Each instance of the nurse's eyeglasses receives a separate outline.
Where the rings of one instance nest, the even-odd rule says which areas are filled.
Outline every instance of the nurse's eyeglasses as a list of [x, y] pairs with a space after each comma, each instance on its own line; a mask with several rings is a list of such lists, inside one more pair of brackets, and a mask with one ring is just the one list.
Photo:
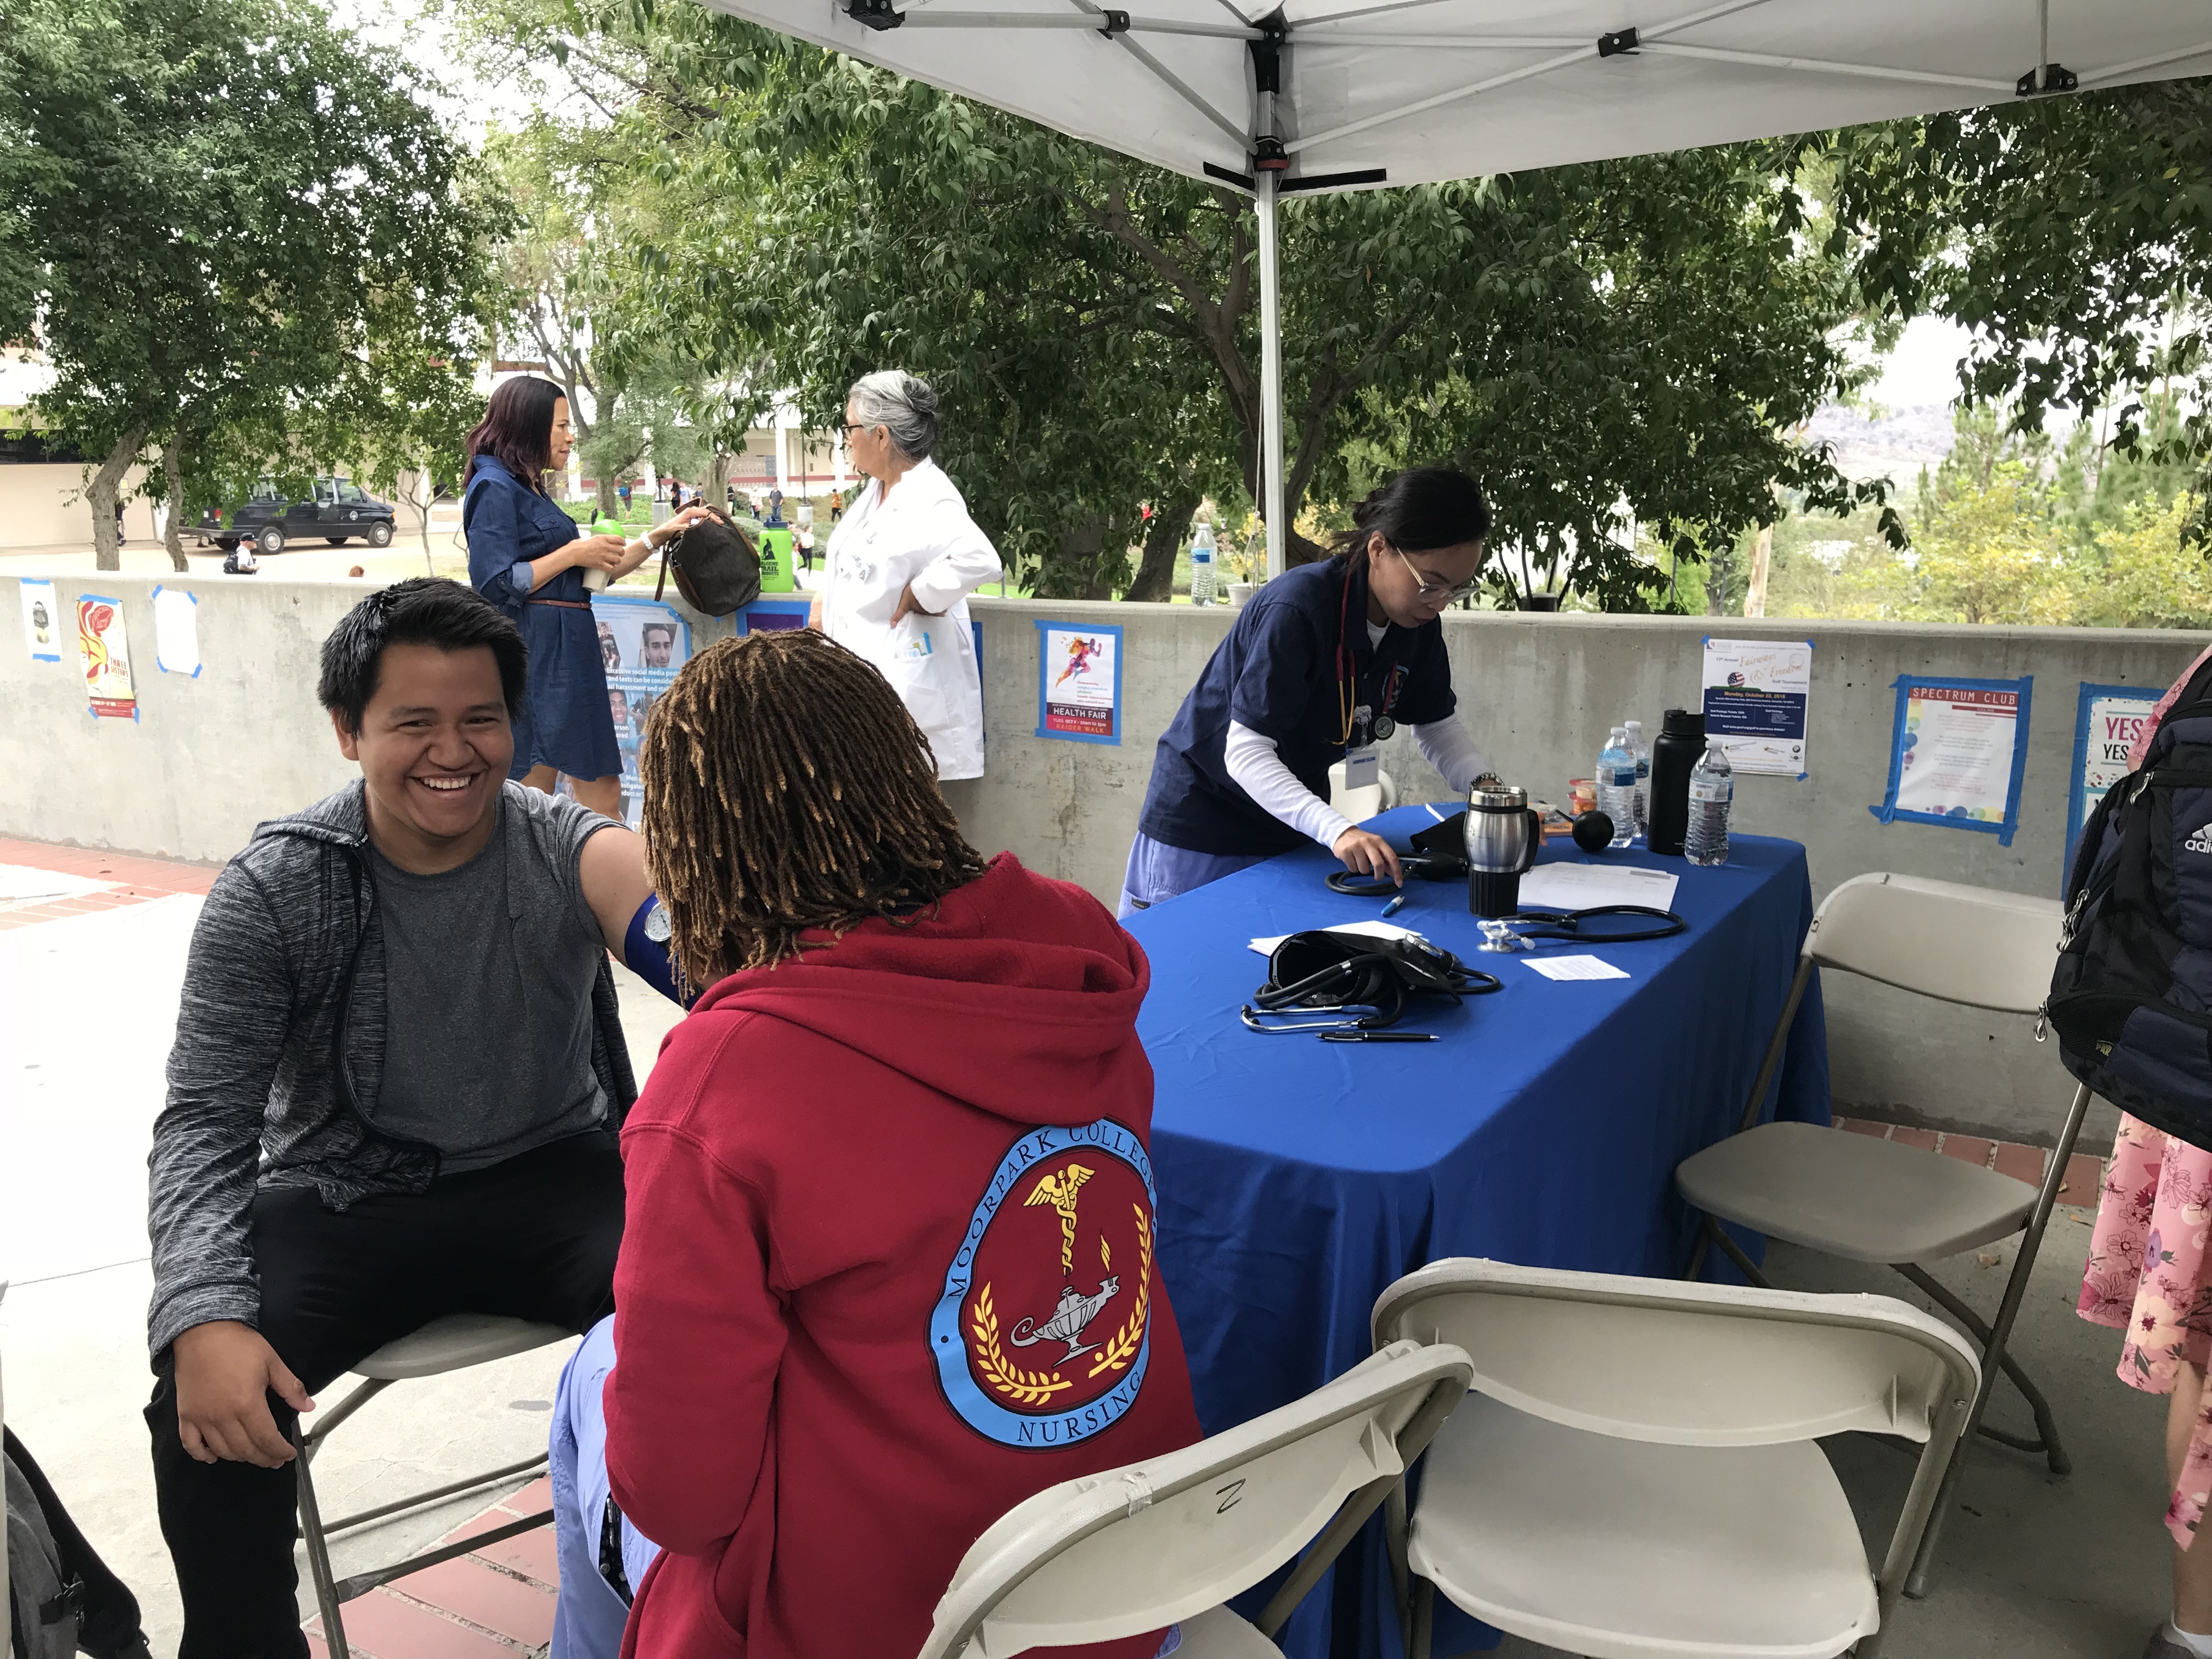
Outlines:
[[1418, 596], [1425, 602], [1442, 599], [1447, 603], [1455, 603], [1472, 596], [1480, 586], [1479, 576], [1454, 586], [1423, 575], [1395, 546], [1386, 542], [1394, 554], [1399, 557], [1416, 582]]

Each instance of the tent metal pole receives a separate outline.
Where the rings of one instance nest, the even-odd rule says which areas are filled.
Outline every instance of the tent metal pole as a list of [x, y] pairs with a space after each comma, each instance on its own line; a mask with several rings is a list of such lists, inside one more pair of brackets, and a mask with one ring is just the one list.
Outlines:
[[1260, 264], [1261, 355], [1261, 462], [1267, 559], [1266, 574], [1269, 580], [1285, 573], [1290, 531], [1285, 521], [1285, 492], [1282, 404], [1280, 281], [1278, 246], [1278, 172], [1261, 171], [1255, 177]]
[[1918, 84], [1952, 86], [1987, 92], [2008, 94], [2014, 91], [2013, 84], [2003, 81], [1905, 69], [1656, 41], [1640, 44], [1638, 52], [1655, 57], [1669, 56], [1801, 72], [1894, 81]]

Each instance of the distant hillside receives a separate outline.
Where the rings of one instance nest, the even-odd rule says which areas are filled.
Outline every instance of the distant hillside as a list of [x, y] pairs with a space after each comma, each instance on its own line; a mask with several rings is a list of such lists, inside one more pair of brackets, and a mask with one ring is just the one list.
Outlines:
[[1910, 489], [1923, 465], [1933, 468], [1948, 454], [1954, 442], [1952, 410], [1948, 404], [1929, 404], [1893, 409], [1876, 420], [1858, 409], [1832, 403], [1822, 407], [1807, 426], [1808, 439], [1832, 445], [1838, 469], [1850, 477], [1867, 478], [1887, 475], [1899, 487]]

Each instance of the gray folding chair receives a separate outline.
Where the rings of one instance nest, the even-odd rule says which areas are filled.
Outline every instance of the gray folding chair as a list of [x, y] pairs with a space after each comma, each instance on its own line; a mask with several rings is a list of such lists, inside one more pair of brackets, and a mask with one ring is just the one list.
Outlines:
[[[2063, 915], [2057, 901], [1879, 872], [1841, 884], [1820, 906], [1803, 947], [1792, 987], [1735, 1134], [1682, 1162], [1676, 1172], [1679, 1190], [1702, 1214], [1699, 1242], [1686, 1276], [1696, 1278], [1708, 1244], [1718, 1246], [1755, 1285], [1767, 1282], [1717, 1222], [1724, 1221], [1844, 1259], [1891, 1266], [1969, 1329], [1982, 1345], [1982, 1382], [1968, 1428], [2020, 1450], [2044, 1455], [2054, 1476], [2071, 1471], [2048, 1401], [2008, 1351], [2008, 1340], [2091, 1096], [2077, 1086], [2040, 1188], [1951, 1158], [1890, 1141], [1797, 1123], [1756, 1122], [1797, 1006], [1814, 967], [1833, 968], [1940, 1000], [2023, 1016], [2039, 1013], [2049, 989]], [[2024, 1231], [1995, 1319], [1987, 1322], [1923, 1267]], [[2014, 1437], [1982, 1420], [2000, 1369], [2027, 1401], [2038, 1429], [2035, 1437]], [[1907, 1589], [1921, 1595], [1960, 1466], [1955, 1466]]]
[[[1181, 1623], [1181, 1659], [1280, 1659], [1272, 1637], [1399, 1481], [1465, 1393], [1472, 1370], [1466, 1355], [1448, 1346], [1398, 1342], [1303, 1399], [1177, 1452], [1050, 1487], [1011, 1509], [969, 1548], [940, 1601], [920, 1659], [976, 1659], [1125, 1638]], [[1254, 1626], [1222, 1605], [1297, 1555], [1306, 1553]]]
[[[1966, 1341], [1935, 1317], [1887, 1297], [1809, 1294], [1539, 1269], [1464, 1259], [1434, 1262], [1386, 1290], [1374, 1310], [1375, 1341], [1449, 1343], [1470, 1359], [1473, 1392], [1430, 1444], [1409, 1516], [1402, 1486], [1391, 1492], [1389, 1525], [1412, 1659], [1429, 1659], [1435, 1590], [1476, 1618], [1527, 1638], [1593, 1659], [1826, 1659], [1851, 1650], [1872, 1659], [1962, 1433], [1978, 1373]], [[1856, 1429], [1925, 1443], [1879, 1572], [1871, 1572], [1855, 1514], [1815, 1437]]]
[[325, 1523], [321, 1519], [310, 1468], [312, 1459], [337, 1428], [367, 1402], [396, 1382], [432, 1376], [503, 1358], [574, 1337], [560, 1326], [492, 1316], [462, 1314], [441, 1317], [380, 1348], [352, 1369], [367, 1381], [329, 1410], [318, 1413], [312, 1432], [294, 1427], [300, 1528], [330, 1653], [348, 1652], [339, 1606], [387, 1582], [552, 1522], [551, 1509], [480, 1533], [461, 1542], [438, 1547], [391, 1565], [334, 1581], [326, 1541], [331, 1534], [428, 1505], [459, 1493], [537, 1469], [548, 1462], [547, 1453]]

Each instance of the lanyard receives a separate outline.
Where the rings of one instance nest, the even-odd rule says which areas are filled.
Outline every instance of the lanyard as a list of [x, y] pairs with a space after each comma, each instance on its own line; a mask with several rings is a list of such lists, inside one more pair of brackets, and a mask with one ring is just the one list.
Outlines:
[[[1348, 636], [1348, 614], [1352, 571], [1347, 560], [1340, 606], [1340, 632], [1335, 660], [1336, 680], [1340, 720], [1339, 744], [1350, 748], [1354, 729], [1354, 713], [1358, 700], [1357, 659]], [[1368, 729], [1370, 737], [1389, 735], [1395, 728], [1395, 722], [1379, 732], [1376, 729], [1388, 722], [1404, 672], [1395, 660], [1382, 669], [1381, 705]]]

